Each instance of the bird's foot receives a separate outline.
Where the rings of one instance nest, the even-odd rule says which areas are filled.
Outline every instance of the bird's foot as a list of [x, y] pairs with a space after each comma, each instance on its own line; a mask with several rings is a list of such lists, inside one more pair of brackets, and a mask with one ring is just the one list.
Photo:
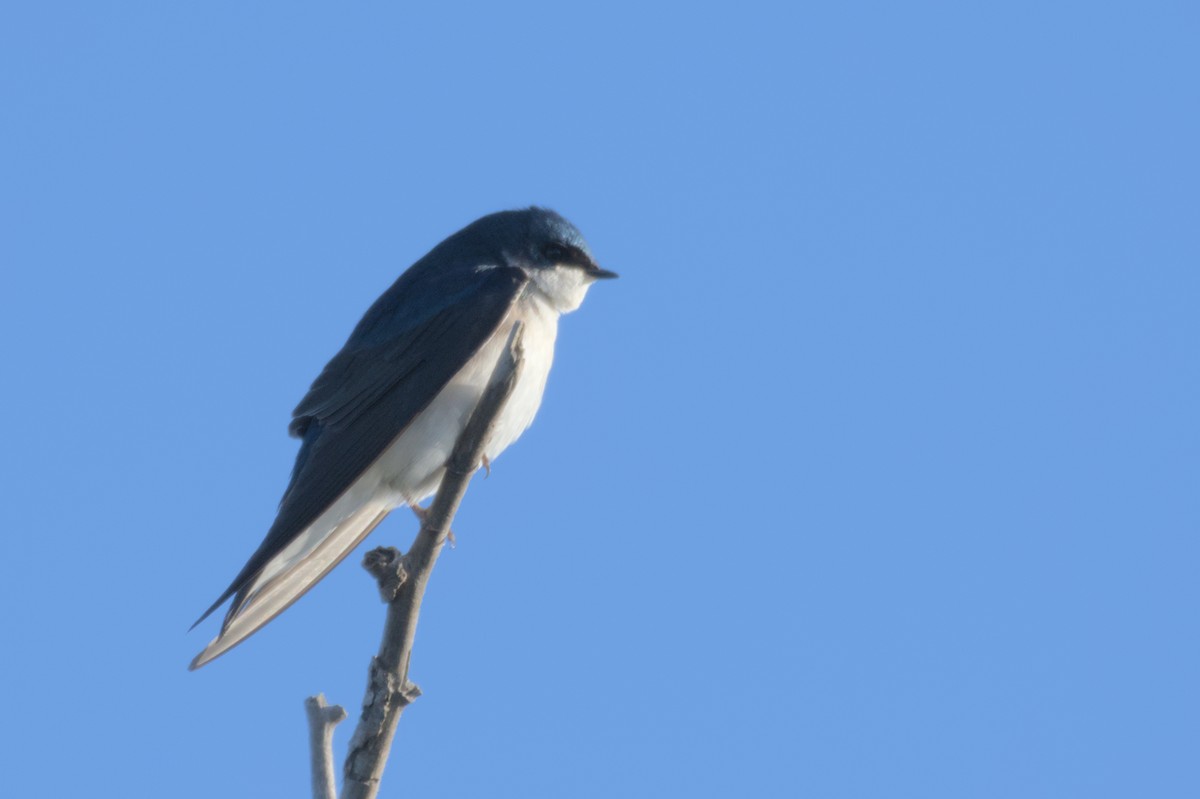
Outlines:
[[[414, 502], [408, 505], [419, 520], [422, 526], [424, 525], [431, 509], [425, 508]], [[453, 530], [447, 530], [447, 538], [452, 549], [456, 547], [456, 540]]]
[[482, 454], [481, 457], [482, 464], [485, 470], [485, 479], [490, 476], [490, 460], [486, 454]]

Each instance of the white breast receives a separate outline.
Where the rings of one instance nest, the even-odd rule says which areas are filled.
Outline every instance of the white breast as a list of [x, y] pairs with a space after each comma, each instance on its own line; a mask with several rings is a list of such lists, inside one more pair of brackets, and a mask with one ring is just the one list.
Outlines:
[[515, 304], [509, 315], [489, 340], [427, 407], [358, 482], [366, 489], [373, 483], [392, 495], [387, 504], [394, 506], [418, 502], [436, 491], [453, 446], [486, 387], [501, 353], [508, 342], [513, 324], [519, 321], [523, 324], [523, 358], [517, 383], [501, 412], [485, 450], [488, 460], [494, 460], [528, 428], [538, 410], [552, 362], [559, 312], [544, 294], [531, 288]]

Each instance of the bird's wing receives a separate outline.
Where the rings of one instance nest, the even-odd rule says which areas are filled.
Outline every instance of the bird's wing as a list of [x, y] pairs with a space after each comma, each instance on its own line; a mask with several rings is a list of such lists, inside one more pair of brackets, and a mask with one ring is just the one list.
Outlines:
[[[328, 509], [407, 427], [498, 328], [528, 280], [522, 271], [508, 267], [444, 269], [437, 275], [414, 267], [404, 274], [368, 311], [342, 350], [328, 364], [296, 409], [290, 430], [303, 441], [276, 519], [260, 546], [220, 598], [202, 615], [197, 624], [236, 594], [222, 629], [223, 636], [264, 568]], [[327, 573], [328, 569], [312, 576], [282, 607], [238, 637], [243, 639], [287, 606]], [[365, 520], [366, 531], [354, 539], [355, 544], [382, 516]], [[329, 568], [351, 550], [351, 546], [336, 556]]]

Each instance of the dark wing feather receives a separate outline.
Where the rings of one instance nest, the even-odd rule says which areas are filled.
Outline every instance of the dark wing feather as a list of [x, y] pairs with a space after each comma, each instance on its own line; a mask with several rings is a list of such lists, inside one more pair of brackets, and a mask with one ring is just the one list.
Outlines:
[[267, 564], [342, 495], [424, 409], [498, 327], [520, 293], [527, 277], [520, 270], [498, 266], [479, 273], [473, 264], [435, 270], [424, 264], [428, 257], [406, 272], [368, 311], [341, 351], [330, 361], [296, 409], [289, 430], [303, 441], [276, 519], [263, 542], [226, 591], [196, 623], [203, 620], [232, 595], [239, 594], [226, 619], [235, 614], [244, 591]]

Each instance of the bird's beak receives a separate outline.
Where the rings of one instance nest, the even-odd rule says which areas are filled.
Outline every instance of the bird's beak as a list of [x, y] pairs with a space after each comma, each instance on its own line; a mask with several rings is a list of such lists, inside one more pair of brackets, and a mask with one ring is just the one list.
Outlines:
[[608, 270], [600, 268], [597, 266], [593, 266], [586, 271], [588, 275], [595, 279], [614, 279], [618, 277], [618, 273]]

